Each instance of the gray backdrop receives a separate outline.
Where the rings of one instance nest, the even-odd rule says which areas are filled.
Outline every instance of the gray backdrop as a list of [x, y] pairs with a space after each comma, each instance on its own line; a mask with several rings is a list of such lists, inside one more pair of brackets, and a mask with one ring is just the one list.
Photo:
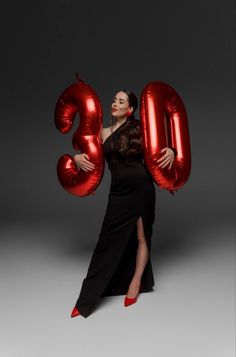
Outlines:
[[[35, 2], [26, 1], [5, 3], [1, 11], [1, 196], [1, 272], [3, 320], [2, 327], [4, 334], [2, 348], [6, 356], [26, 356], [34, 354], [63, 355], [69, 351], [78, 351], [73, 339], [84, 333], [84, 337], [78, 340], [84, 355], [93, 356], [93, 346], [87, 343], [88, 335], [98, 342], [101, 356], [109, 352], [101, 342], [103, 333], [110, 334], [108, 319], [113, 319], [113, 307], [102, 306], [103, 315], [95, 314], [85, 321], [82, 317], [72, 324], [69, 314], [78, 295], [101, 225], [107, 202], [110, 180], [110, 174], [107, 167], [103, 179], [94, 196], [81, 198], [68, 194], [59, 183], [56, 173], [57, 160], [64, 153], [75, 154], [70, 140], [80, 120], [77, 115], [72, 131], [66, 135], [59, 134], [54, 124], [54, 110], [57, 99], [64, 89], [76, 81], [75, 74], [77, 70], [84, 81], [92, 86], [102, 101], [104, 126], [109, 126], [111, 97], [122, 88], [131, 89], [139, 97], [143, 88], [150, 81], [161, 80], [175, 88], [185, 103], [188, 115], [192, 156], [192, 170], [188, 182], [173, 196], [156, 186], [157, 202], [152, 251], [156, 285], [159, 295], [169, 281], [171, 282], [165, 297], [174, 298], [170, 305], [163, 305], [159, 314], [153, 314], [161, 305], [157, 295], [149, 305], [151, 315], [137, 307], [131, 311], [136, 311], [137, 315], [122, 317], [115, 315], [113, 326], [122, 328], [129, 318], [134, 340], [123, 338], [129, 351], [135, 343], [137, 356], [143, 351], [158, 352], [167, 357], [173, 352], [186, 357], [193, 348], [197, 356], [231, 356], [233, 349], [233, 312], [234, 222], [235, 143], [234, 22], [234, 1], [164, 1], [118, 1], [114, 2], [96, 1], [59, 1]], [[196, 288], [197, 294], [214, 293], [203, 307], [199, 307], [199, 297], [194, 293], [190, 300], [193, 304], [188, 312], [184, 300], [193, 289], [192, 281], [200, 283]], [[114, 354], [121, 355], [122, 347], [113, 335]], [[202, 333], [202, 325], [209, 323], [208, 341]], [[98, 334], [96, 327], [101, 318], [106, 330]], [[14, 334], [18, 336], [15, 349], [8, 344]], [[179, 262], [184, 271], [170, 277], [170, 271], [176, 273]], [[152, 321], [158, 335], [146, 334], [148, 328], [153, 329]], [[175, 299], [176, 289], [181, 288], [182, 297]], [[188, 282], [182, 280], [182, 273], [188, 272]], [[33, 345], [38, 343], [41, 335], [40, 348], [35, 351]], [[178, 315], [167, 314], [171, 306]], [[8, 315], [14, 305], [16, 315]], [[22, 323], [30, 329], [23, 333]], [[60, 344], [56, 343], [63, 335], [65, 340]], [[207, 316], [213, 305], [216, 310]], [[32, 345], [27, 342], [30, 333]], [[190, 342], [186, 345], [185, 334]], [[143, 330], [137, 329], [141, 323]], [[163, 289], [159, 285], [163, 281]]]

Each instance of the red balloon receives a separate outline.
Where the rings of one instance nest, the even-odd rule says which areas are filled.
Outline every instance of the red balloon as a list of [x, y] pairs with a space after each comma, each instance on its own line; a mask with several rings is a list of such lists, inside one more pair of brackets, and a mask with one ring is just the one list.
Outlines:
[[75, 150], [79, 150], [83, 153], [88, 154], [90, 161], [95, 164], [96, 168], [91, 171], [85, 171], [78, 168], [72, 156], [65, 154], [58, 160], [57, 167], [57, 174], [60, 182], [64, 189], [73, 195], [77, 195], [82, 197], [94, 192], [102, 179], [104, 172], [105, 163], [102, 145], [100, 141], [100, 132], [102, 128], [102, 107], [99, 99], [93, 89], [79, 78], [77, 73], [78, 82], [66, 88], [59, 98], [56, 105], [54, 119], [57, 128], [63, 135], [71, 130], [74, 120], [76, 114], [79, 113], [80, 117], [80, 121], [79, 126], [73, 136], [72, 143]]
[[[144, 140], [144, 161], [154, 180], [160, 188], [167, 189], [172, 193], [184, 185], [189, 177], [191, 168], [191, 153], [187, 114], [183, 103], [180, 97], [174, 89], [168, 85], [159, 81], [147, 83], [141, 94], [140, 105], [140, 124], [142, 133]], [[177, 154], [170, 170], [167, 166], [163, 168], [158, 168], [157, 160], [164, 154], [159, 151], [165, 147], [176, 148]]]

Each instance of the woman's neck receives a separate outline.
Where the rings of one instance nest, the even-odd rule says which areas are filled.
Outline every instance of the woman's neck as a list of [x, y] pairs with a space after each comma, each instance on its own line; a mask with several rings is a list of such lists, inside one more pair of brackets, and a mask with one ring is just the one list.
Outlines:
[[125, 123], [128, 118], [126, 116], [125, 118], [117, 119], [116, 118], [116, 122], [114, 126], [117, 128], [118, 127], [124, 123]]

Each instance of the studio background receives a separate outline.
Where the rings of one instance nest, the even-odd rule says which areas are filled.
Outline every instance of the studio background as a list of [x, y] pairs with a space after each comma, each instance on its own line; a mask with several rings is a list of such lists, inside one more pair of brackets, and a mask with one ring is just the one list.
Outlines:
[[[163, 357], [174, 353], [183, 356], [233, 356], [234, 310], [234, 234], [235, 130], [234, 19], [235, 11], [233, 1], [164, 2], [154, 1], [136, 2], [132, 0], [115, 2], [95, 1], [86, 3], [78, 1], [18, 2], [5, 3], [1, 13], [1, 188], [1, 248], [0, 252], [1, 296], [1, 314], [2, 356], [59, 355], [78, 352], [75, 338], [85, 356], [92, 356], [98, 347], [102, 356], [110, 353], [103, 337], [109, 336], [115, 355], [134, 348], [138, 357], [144, 351], [159, 353]], [[71, 139], [79, 123], [77, 115], [71, 133], [63, 135], [56, 129], [54, 122], [54, 109], [59, 96], [65, 88], [76, 82], [75, 74], [77, 70], [83, 80], [95, 90], [102, 102], [104, 126], [110, 126], [110, 108], [112, 97], [119, 89], [126, 88], [134, 91], [139, 98], [142, 90], [148, 82], [159, 80], [171, 85], [181, 97], [187, 110], [191, 142], [192, 168], [189, 180], [174, 196], [156, 186], [157, 203], [152, 245], [152, 259], [155, 273], [156, 293], [149, 304], [147, 294], [136, 308], [120, 316], [121, 298], [107, 299], [97, 314], [88, 319], [70, 320], [69, 314], [76, 299], [101, 227], [109, 193], [110, 173], [106, 165], [104, 177], [94, 196], [83, 198], [72, 196], [63, 189], [57, 178], [56, 167], [59, 157], [65, 153], [74, 155]], [[124, 334], [123, 327], [129, 323], [132, 331], [130, 336]], [[9, 342], [13, 335], [16, 341], [14, 347]], [[88, 344], [88, 336], [92, 337], [95, 344]], [[120, 344], [117, 333], [121, 334], [124, 343]]]

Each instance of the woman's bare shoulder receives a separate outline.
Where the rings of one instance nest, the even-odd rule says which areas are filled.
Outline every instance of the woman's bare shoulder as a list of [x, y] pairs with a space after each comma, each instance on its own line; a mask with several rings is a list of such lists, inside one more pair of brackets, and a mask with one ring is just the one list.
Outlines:
[[105, 134], [106, 135], [109, 131], [110, 133], [111, 127], [103, 127], [102, 130], [101, 134], [102, 132], [103, 136]]
[[103, 127], [101, 131], [101, 132], [100, 136], [102, 141], [104, 142], [109, 134], [110, 134], [110, 127]]

